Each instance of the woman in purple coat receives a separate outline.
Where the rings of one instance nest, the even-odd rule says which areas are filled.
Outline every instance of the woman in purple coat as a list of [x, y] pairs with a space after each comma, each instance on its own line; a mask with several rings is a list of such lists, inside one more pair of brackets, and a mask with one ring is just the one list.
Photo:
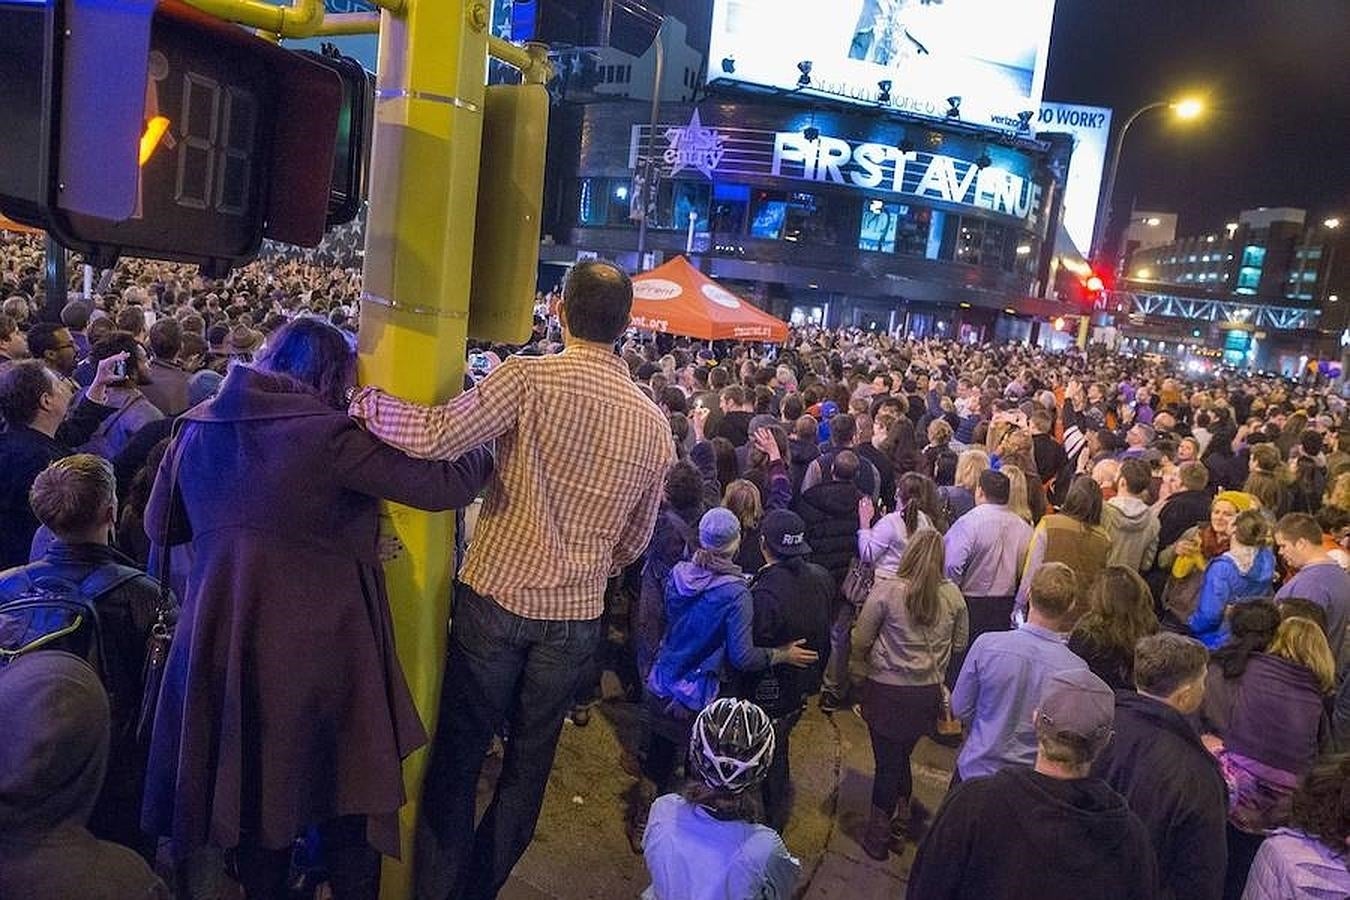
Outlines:
[[[240, 879], [250, 900], [283, 895], [292, 841], [311, 826], [319, 827], [337, 897], [377, 897], [380, 854], [399, 855], [398, 811], [405, 799], [400, 762], [427, 739], [398, 662], [385, 583], [377, 549], [381, 498], [427, 510], [449, 510], [469, 503], [489, 475], [492, 460], [482, 449], [453, 462], [417, 461], [379, 442], [348, 418], [344, 399], [355, 378], [355, 352], [344, 332], [318, 319], [299, 319], [278, 330], [254, 366], [235, 365], [214, 399], [186, 413], [156, 479], [146, 516], [147, 535], [158, 542], [172, 510], [171, 544], [192, 541], [193, 562], [161, 693], [150, 750], [143, 823], [149, 834], [170, 836], [180, 862], [202, 848], [236, 849]], [[177, 502], [170, 501], [174, 458], [178, 458]]]

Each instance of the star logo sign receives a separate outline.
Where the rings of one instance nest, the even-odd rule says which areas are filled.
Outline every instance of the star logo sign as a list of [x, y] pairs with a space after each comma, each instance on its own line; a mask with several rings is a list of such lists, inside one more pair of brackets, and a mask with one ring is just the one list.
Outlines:
[[681, 127], [669, 127], [664, 132], [668, 144], [663, 156], [665, 163], [671, 167], [670, 172], [672, 176], [686, 169], [695, 169], [709, 178], [717, 168], [725, 154], [725, 138], [715, 129], [703, 127], [699, 113], [695, 108], [688, 125]]

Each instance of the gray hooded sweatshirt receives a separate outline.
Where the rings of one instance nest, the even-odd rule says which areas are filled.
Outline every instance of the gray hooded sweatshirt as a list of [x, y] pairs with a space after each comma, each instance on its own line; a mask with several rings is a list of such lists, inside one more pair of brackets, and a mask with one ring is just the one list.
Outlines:
[[110, 714], [107, 696], [97, 674], [83, 659], [61, 651], [38, 651], [25, 655], [0, 669], [0, 722], [5, 736], [0, 741], [0, 899], [17, 900], [169, 900], [169, 891], [138, 855], [128, 848], [95, 839], [85, 826], [97, 798], [106, 770], [110, 736]]

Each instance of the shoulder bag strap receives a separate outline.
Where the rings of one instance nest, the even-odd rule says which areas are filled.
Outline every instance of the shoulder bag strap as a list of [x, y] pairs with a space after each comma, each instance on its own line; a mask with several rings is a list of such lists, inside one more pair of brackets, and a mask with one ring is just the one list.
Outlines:
[[183, 451], [182, 444], [186, 430], [181, 421], [175, 425], [168, 450], [170, 461], [170, 474], [167, 501], [167, 511], [164, 517], [159, 546], [160, 554], [156, 574], [159, 585], [159, 595], [157, 604], [159, 624], [163, 623], [172, 606], [170, 581], [172, 548], [169, 543], [173, 531], [172, 529], [179, 506], [175, 501], [179, 491], [179, 470]]

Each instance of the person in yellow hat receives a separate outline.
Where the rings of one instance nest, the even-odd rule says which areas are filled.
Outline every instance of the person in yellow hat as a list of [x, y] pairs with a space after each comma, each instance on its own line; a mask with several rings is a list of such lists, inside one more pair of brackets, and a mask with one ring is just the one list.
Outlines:
[[1186, 622], [1194, 612], [1205, 570], [1209, 561], [1229, 550], [1237, 518], [1241, 513], [1259, 507], [1255, 497], [1240, 491], [1226, 490], [1217, 494], [1211, 503], [1209, 523], [1191, 527], [1173, 544], [1159, 552], [1158, 566], [1170, 574], [1161, 601], [1168, 612], [1182, 622]]

